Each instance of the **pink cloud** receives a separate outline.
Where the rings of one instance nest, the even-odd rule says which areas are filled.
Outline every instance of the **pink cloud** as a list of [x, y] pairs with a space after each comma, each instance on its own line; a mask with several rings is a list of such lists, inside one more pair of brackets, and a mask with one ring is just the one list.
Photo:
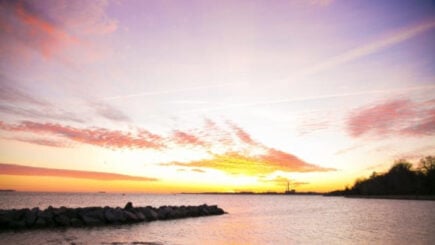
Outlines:
[[402, 99], [385, 102], [377, 105], [361, 108], [351, 112], [347, 122], [347, 130], [352, 137], [358, 137], [369, 134], [374, 134], [379, 136], [392, 135], [421, 136], [435, 134], [435, 100], [431, 100], [422, 102], [414, 102], [410, 100]]
[[127, 133], [116, 130], [111, 130], [100, 128], [83, 129], [51, 123], [41, 123], [25, 121], [17, 125], [11, 125], [0, 121], [0, 129], [10, 131], [21, 131], [35, 133], [46, 133], [68, 139], [69, 140], [82, 143], [104, 147], [113, 148], [146, 148], [157, 149], [163, 146], [160, 142], [156, 142], [155, 138], [147, 138], [145, 134], [138, 135], [134, 135], [130, 133]]
[[257, 144], [248, 133], [241, 128], [234, 124], [230, 122], [227, 122], [230, 126], [238, 138], [243, 142], [247, 144], [254, 145], [256, 145]]
[[182, 131], [176, 130], [173, 133], [173, 137], [169, 140], [178, 144], [184, 145], [188, 144], [194, 146], [204, 146], [205, 144], [205, 142], [204, 142], [194, 135]]
[[3, 175], [33, 176], [44, 176], [61, 177], [72, 178], [87, 179], [107, 181], [156, 181], [159, 179], [147, 177], [134, 176], [119, 174], [102, 172], [86, 171], [77, 170], [57, 169], [50, 168], [34, 167], [21, 165], [0, 163], [0, 174]]
[[91, 56], [95, 56], [96, 49], [89, 41], [89, 37], [107, 34], [117, 30], [117, 21], [107, 16], [106, 9], [108, 2], [104, 0], [87, 1], [81, 0], [74, 1], [62, 0], [52, 0], [40, 1], [22, 0], [20, 1], [4, 1], [0, 2], [0, 33], [2, 37], [0, 41], [0, 50], [5, 61], [19, 63], [29, 59], [33, 55], [31, 51], [36, 51], [47, 59], [51, 59], [56, 58], [65, 63], [70, 63], [76, 58], [80, 57], [82, 62], [86, 59], [92, 60]]

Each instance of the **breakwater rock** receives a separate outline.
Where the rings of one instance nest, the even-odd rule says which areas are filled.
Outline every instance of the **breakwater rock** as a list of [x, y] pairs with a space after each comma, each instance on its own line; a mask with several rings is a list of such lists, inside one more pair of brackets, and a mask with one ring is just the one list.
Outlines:
[[124, 208], [118, 207], [95, 207], [73, 208], [62, 207], [56, 208], [50, 206], [43, 211], [38, 208], [28, 209], [22, 209], [0, 210], [0, 230], [15, 229], [27, 229], [53, 227], [79, 227], [98, 226], [115, 224], [125, 224], [143, 222], [148, 222], [158, 220], [165, 220], [204, 216], [215, 215], [220, 215], [225, 213], [222, 209], [215, 205], [185, 206], [163, 206], [156, 208], [150, 206], [142, 207], [135, 207], [129, 201]]

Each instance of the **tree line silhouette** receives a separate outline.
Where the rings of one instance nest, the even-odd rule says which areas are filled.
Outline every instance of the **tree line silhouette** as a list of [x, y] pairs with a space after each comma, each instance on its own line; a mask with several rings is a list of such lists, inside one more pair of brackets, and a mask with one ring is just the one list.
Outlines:
[[385, 173], [378, 173], [374, 172], [369, 178], [358, 179], [351, 188], [346, 187], [346, 189], [341, 191], [336, 191], [329, 193], [332, 195], [435, 195], [435, 157], [431, 156], [423, 157], [419, 162], [418, 167], [414, 169], [412, 164], [405, 160], [396, 161], [394, 165]]

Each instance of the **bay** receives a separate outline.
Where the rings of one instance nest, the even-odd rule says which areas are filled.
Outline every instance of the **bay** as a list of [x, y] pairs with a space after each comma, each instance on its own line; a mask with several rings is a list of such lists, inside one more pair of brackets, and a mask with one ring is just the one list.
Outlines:
[[74, 207], [97, 206], [123, 206], [130, 201], [136, 206], [189, 205], [216, 204], [229, 213], [224, 215], [124, 225], [86, 228], [49, 229], [20, 231], [8, 231], [0, 232], [0, 244], [135, 244], [283, 244], [357, 244], [361, 243], [430, 244], [435, 241], [435, 201], [367, 199], [349, 199], [341, 197], [308, 196], [290, 195], [192, 195], [188, 194], [166, 195], [133, 194], [83, 193], [39, 193], [5, 192], [0, 194], [0, 209], [25, 208], [37, 207], [46, 208], [50, 205], [56, 207], [63, 206]]

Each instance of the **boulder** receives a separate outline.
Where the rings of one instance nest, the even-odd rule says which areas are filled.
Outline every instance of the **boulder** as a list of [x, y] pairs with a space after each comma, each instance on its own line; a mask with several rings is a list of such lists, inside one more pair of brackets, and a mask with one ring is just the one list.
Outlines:
[[157, 212], [158, 214], [158, 219], [160, 220], [164, 220], [170, 218], [170, 214], [172, 210], [173, 209], [167, 206], [163, 206], [159, 208]]
[[26, 223], [24, 219], [20, 219], [18, 220], [12, 220], [9, 224], [9, 228], [14, 229], [21, 229], [26, 228]]
[[71, 224], [70, 220], [66, 215], [62, 214], [60, 215], [58, 215], [54, 217], [54, 221], [60, 226], [70, 226]]
[[132, 211], [134, 212], [134, 213], [138, 219], [138, 221], [146, 221], [146, 217], [145, 216], [139, 209], [136, 209]]
[[153, 221], [158, 219], [158, 214], [153, 208], [149, 207], [144, 207], [146, 208], [141, 208], [141, 211], [144, 215], [148, 221]]
[[39, 212], [40, 212], [39, 208], [33, 208], [33, 209], [27, 212], [26, 212], [25, 216], [25, 220], [27, 227], [32, 227], [36, 221]]
[[14, 221], [12, 213], [7, 211], [8, 210], [0, 210], [0, 227], [3, 228], [8, 228], [9, 226], [9, 224], [13, 219]]
[[81, 219], [85, 225], [90, 226], [96, 226], [104, 224], [104, 221], [101, 220], [97, 218], [91, 217], [86, 215], [82, 215], [81, 218]]
[[84, 225], [84, 223], [78, 218], [71, 218], [70, 222], [71, 224], [71, 226], [76, 227], [80, 227]]
[[104, 213], [104, 215], [106, 222], [114, 224], [115, 223], [119, 223], [119, 220], [113, 209], [109, 208], [105, 208]]
[[138, 222], [139, 220], [137, 216], [132, 212], [127, 210], [123, 210], [124, 216], [126, 217], [126, 221], [128, 222], [135, 223], [133, 222]]
[[41, 217], [38, 217], [35, 222], [33, 226], [33, 227], [38, 228], [42, 228], [47, 227], [47, 223], [45, 219]]

